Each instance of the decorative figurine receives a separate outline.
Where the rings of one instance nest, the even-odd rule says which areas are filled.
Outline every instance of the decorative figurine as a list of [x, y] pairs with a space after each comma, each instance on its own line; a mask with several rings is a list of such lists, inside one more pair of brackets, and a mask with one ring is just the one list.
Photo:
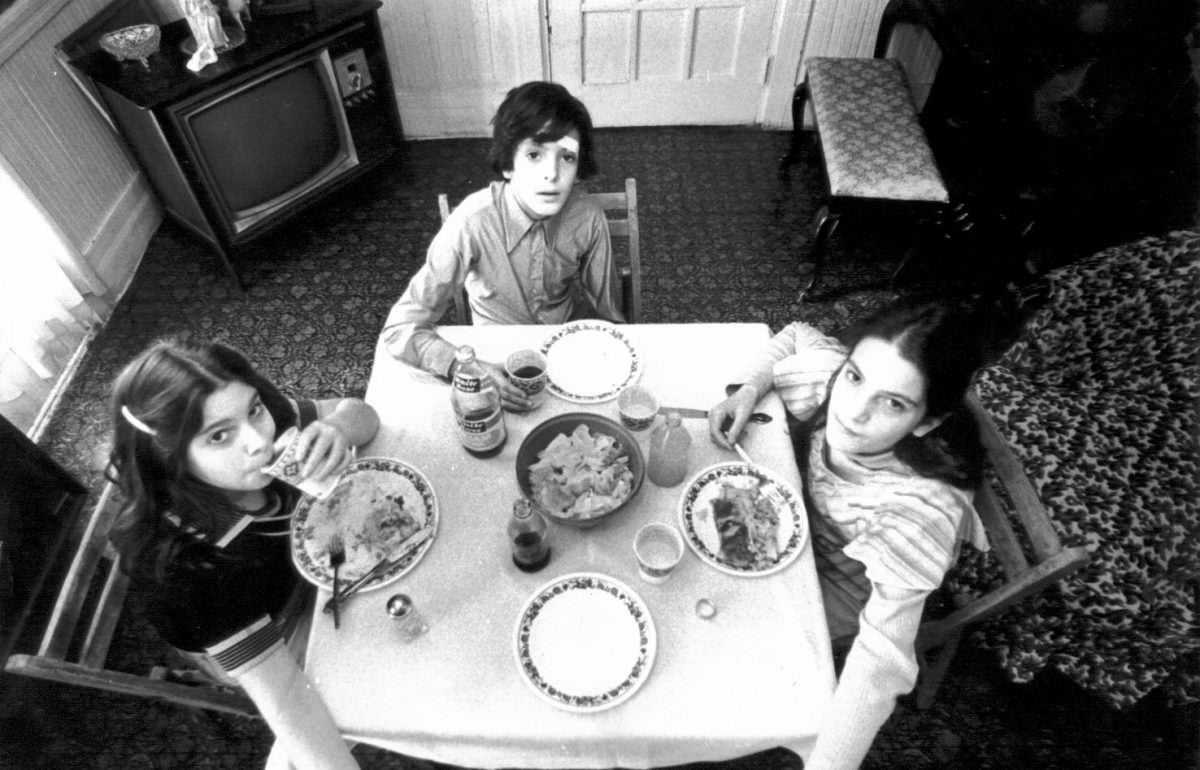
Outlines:
[[189, 70], [196, 72], [217, 60], [217, 51], [229, 44], [217, 10], [211, 0], [179, 0], [196, 44], [196, 51], [186, 64]]

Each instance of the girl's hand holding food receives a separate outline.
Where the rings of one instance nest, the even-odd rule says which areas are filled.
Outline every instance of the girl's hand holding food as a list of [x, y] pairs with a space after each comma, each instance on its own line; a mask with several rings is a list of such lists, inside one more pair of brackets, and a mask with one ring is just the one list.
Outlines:
[[298, 440], [297, 456], [305, 458], [302, 470], [303, 478], [319, 481], [338, 473], [348, 465], [351, 459], [351, 445], [339, 428], [323, 420], [317, 420], [305, 427]]

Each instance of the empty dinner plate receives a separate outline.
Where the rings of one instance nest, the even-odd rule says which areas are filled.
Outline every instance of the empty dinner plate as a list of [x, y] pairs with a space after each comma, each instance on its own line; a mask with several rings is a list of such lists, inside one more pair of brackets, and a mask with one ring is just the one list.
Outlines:
[[656, 653], [656, 634], [649, 611], [640, 597], [620, 581], [599, 573], [572, 573], [558, 578], [542, 586], [527, 602], [518, 619], [516, 630], [516, 658], [522, 676], [537, 694], [559, 708], [576, 712], [594, 712], [612, 707], [626, 700], [636, 692], [649, 674]]
[[543, 343], [541, 351], [547, 360], [548, 387], [551, 392], [566, 400], [578, 403], [598, 403], [613, 399], [626, 387], [636, 382], [641, 374], [642, 365], [638, 352], [619, 327], [609, 322], [597, 320], [582, 320], [564, 324]]

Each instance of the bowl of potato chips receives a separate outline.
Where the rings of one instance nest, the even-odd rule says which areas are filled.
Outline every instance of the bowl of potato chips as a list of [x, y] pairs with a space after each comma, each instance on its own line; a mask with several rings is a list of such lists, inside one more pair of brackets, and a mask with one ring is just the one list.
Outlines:
[[645, 476], [645, 460], [637, 441], [629, 431], [611, 419], [592, 413], [575, 412], [553, 416], [531, 430], [518, 449], [516, 464], [517, 479], [521, 490], [543, 514], [552, 520], [576, 528], [593, 527], [617, 512], [639, 491]]

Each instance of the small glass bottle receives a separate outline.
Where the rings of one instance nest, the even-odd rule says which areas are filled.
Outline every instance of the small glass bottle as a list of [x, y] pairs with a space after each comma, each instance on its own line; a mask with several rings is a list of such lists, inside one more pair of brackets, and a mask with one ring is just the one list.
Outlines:
[[499, 390], [488, 371], [477, 362], [474, 349], [469, 346], [460, 346], [456, 352], [451, 399], [457, 422], [460, 441], [468, 452], [477, 457], [484, 458], [493, 456], [501, 451], [507, 439], [507, 434]]
[[527, 572], [537, 572], [548, 564], [551, 554], [547, 530], [547, 522], [543, 515], [534, 509], [532, 502], [526, 498], [518, 498], [513, 505], [513, 511], [507, 527], [507, 532], [511, 547], [513, 563], [521, 570]]
[[665, 423], [659, 424], [652, 430], [649, 445], [649, 457], [647, 465], [647, 476], [655, 484], [662, 487], [670, 487], [679, 484], [686, 476], [692, 439], [679, 414], [674, 411], [667, 414]]

